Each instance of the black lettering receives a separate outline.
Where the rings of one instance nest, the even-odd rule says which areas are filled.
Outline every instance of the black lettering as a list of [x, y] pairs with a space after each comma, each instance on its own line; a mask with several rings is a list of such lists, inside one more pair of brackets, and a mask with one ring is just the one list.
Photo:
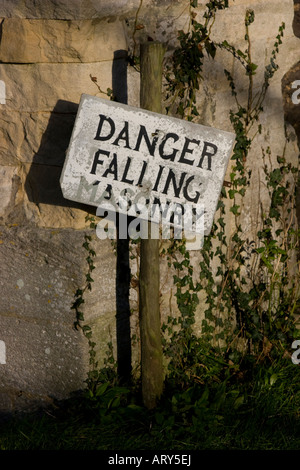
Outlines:
[[167, 142], [170, 138], [174, 140], [174, 142], [177, 142], [179, 140], [179, 136], [177, 134], [173, 133], [168, 133], [162, 141], [159, 147], [159, 151], [160, 157], [164, 159], [168, 159], [172, 161], [174, 161], [176, 155], [178, 151], [178, 149], [171, 149], [174, 151], [171, 153], [166, 155], [164, 152], [164, 148]]
[[135, 148], [134, 149], [135, 151], [139, 151], [142, 140], [143, 137], [145, 141], [148, 148], [148, 150], [151, 156], [154, 156], [156, 145], [158, 138], [158, 134], [154, 134], [154, 137], [151, 143], [150, 140], [146, 130], [145, 126], [141, 125]]
[[[209, 142], [204, 141], [204, 145], [201, 157], [199, 162], [198, 167], [202, 168], [202, 164], [204, 159], [207, 155], [208, 159], [207, 171], [208, 170], [212, 171], [211, 170], [211, 157], [215, 155], [217, 153], [218, 149], [218, 148], [216, 145]], [[210, 147], [214, 150], [213, 151], [212, 153], [207, 151], [208, 147]]]
[[112, 188], [111, 184], [108, 184], [105, 191], [106, 195], [105, 194], [104, 199], [109, 200], [111, 199], [112, 195]]
[[117, 156], [114, 152], [112, 160], [109, 165], [109, 166], [105, 171], [102, 176], [102, 177], [106, 177], [110, 174], [112, 174], [114, 176], [114, 180], [117, 180], [118, 178], [118, 173], [117, 175], [118, 170], [117, 163]]
[[141, 171], [138, 182], [137, 181], [137, 186], [141, 186], [148, 164], [146, 161], [143, 161], [143, 165]]
[[98, 206], [98, 210], [101, 203], [105, 200], [111, 201], [113, 198], [112, 188], [111, 184], [108, 184], [106, 188], [102, 193], [99, 198], [94, 202], [96, 202]]
[[115, 145], [119, 146], [119, 141], [122, 140], [125, 142], [125, 146], [123, 147], [130, 149], [129, 140], [128, 122], [126, 121], [125, 120], [124, 127], [121, 131], [118, 136], [112, 144]]
[[205, 213], [205, 211], [202, 207], [200, 213], [200, 208], [196, 206], [197, 207], [193, 206], [195, 207], [192, 207], [192, 213], [193, 217], [195, 220], [196, 221], [200, 219]]
[[127, 180], [126, 177], [127, 179], [127, 174], [129, 170], [131, 163], [131, 158], [129, 157], [128, 156], [124, 171], [121, 181], [125, 183], [132, 184], [133, 184], [133, 180]]
[[170, 169], [167, 178], [164, 189], [162, 192], [165, 194], [168, 194], [169, 187], [171, 182], [172, 182], [174, 193], [175, 197], [180, 197], [180, 192], [182, 188], [186, 174], [187, 173], [182, 173], [180, 179], [179, 184], [177, 184], [176, 177], [176, 176], [172, 169]]
[[[179, 234], [181, 235], [182, 228], [183, 222], [184, 206], [176, 202], [175, 209], [173, 205], [173, 212], [170, 218], [170, 222], [175, 225], [175, 224], [179, 226]], [[178, 236], [178, 232], [176, 231], [176, 227], [174, 227], [174, 238], [176, 239]]]
[[[133, 190], [130, 188], [124, 188], [126, 189], [122, 189], [119, 195], [119, 203], [117, 203], [121, 210], [124, 211], [128, 212], [130, 208], [132, 205], [131, 197], [135, 196]], [[120, 216], [121, 218], [121, 213]]]
[[196, 190], [196, 194], [193, 199], [190, 195], [188, 193], [188, 188], [189, 184], [193, 181], [194, 177], [194, 175], [191, 175], [186, 181], [186, 183], [183, 189], [183, 193], [184, 197], [187, 201], [197, 203], [199, 199], [200, 195], [201, 194], [197, 191]]
[[192, 143], [199, 145], [200, 141], [195, 139], [190, 139], [186, 137], [182, 152], [179, 161], [180, 163], [184, 163], [189, 165], [193, 165], [194, 161], [195, 160], [190, 160], [186, 158], [185, 159], [185, 154], [188, 153], [192, 154], [194, 149], [189, 148], [189, 144]]
[[[110, 139], [113, 135], [115, 131], [115, 125], [113, 120], [112, 119], [101, 114], [99, 115], [100, 119], [96, 135], [94, 139], [96, 140], [105, 141]], [[108, 134], [103, 136], [101, 133], [103, 126], [104, 122], [108, 123], [110, 127]]]
[[160, 180], [162, 173], [165, 167], [164, 167], [160, 165], [159, 164], [159, 169], [155, 184], [152, 190], [153, 191], [157, 191], [157, 190]]
[[107, 151], [99, 149], [100, 150], [97, 150], [95, 154], [93, 163], [92, 168], [90, 173], [92, 174], [96, 174], [96, 169], [98, 164], [103, 164], [103, 160], [99, 160], [99, 155], [102, 154], [107, 156], [108, 158], [109, 154], [109, 151]]

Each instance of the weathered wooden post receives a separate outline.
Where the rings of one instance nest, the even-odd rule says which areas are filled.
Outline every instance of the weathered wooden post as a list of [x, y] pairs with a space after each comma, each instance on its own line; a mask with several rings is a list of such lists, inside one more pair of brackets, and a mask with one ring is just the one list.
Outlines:
[[[140, 284], [139, 290], [140, 294], [139, 304], [140, 324], [142, 393], [144, 405], [149, 408], [154, 408], [163, 390], [163, 376], [161, 330], [159, 295], [160, 276], [159, 271], [159, 239], [151, 239], [150, 221], [148, 223], [148, 238], [141, 239], [140, 252], [140, 276], [139, 280]], [[141, 108], [158, 113], [162, 113], [161, 97], [162, 75], [162, 64], [165, 50], [161, 43], [154, 42], [150, 42], [141, 45], [140, 57], [141, 63], [141, 75], [140, 104]]]

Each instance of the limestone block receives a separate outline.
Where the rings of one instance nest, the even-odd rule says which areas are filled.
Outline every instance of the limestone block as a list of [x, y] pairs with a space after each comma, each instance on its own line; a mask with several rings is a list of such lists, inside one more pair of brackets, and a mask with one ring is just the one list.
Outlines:
[[[59, 182], [64, 155], [65, 148], [68, 144], [68, 140], [71, 132], [72, 119], [70, 119], [69, 132], [65, 132], [67, 126], [58, 126], [68, 121], [68, 115], [63, 115], [63, 121], [58, 120], [58, 124], [51, 134], [56, 138], [49, 142], [49, 136], [46, 130], [41, 146], [34, 138], [34, 127], [32, 129], [32, 134], [25, 133], [25, 137], [20, 134], [20, 147], [22, 151], [21, 166], [12, 166], [15, 160], [11, 159], [5, 164], [8, 157], [4, 158], [1, 154], [1, 162], [4, 166], [0, 166], [1, 180], [3, 194], [0, 205], [0, 217], [6, 218], [11, 222], [25, 223], [27, 219], [39, 226], [56, 228], [63, 227], [83, 228], [85, 224], [85, 215], [89, 208], [79, 204], [73, 204], [63, 198]], [[29, 145], [33, 143], [37, 144], [37, 153], [33, 152]], [[62, 142], [56, 139], [62, 135]], [[25, 114], [21, 116], [26, 118], [30, 115]], [[30, 135], [33, 135], [33, 141], [30, 141]], [[13, 152], [13, 142], [10, 150]], [[57, 135], [54, 134], [57, 129]], [[30, 123], [34, 122], [29, 119]]]
[[22, 127], [19, 117], [19, 113], [8, 113], [4, 106], [0, 106], [0, 165], [9, 165], [16, 164], [17, 162], [18, 147], [19, 147], [24, 137], [24, 133]]
[[[83, 287], [87, 265], [85, 259], [87, 252], [82, 246], [84, 239], [84, 232], [71, 230], [49, 230], [23, 226], [0, 226], [0, 260], [4, 260], [0, 283], [1, 291], [7, 294], [0, 299], [0, 340], [6, 344], [6, 363], [1, 365], [0, 410], [1, 408], [1, 387], [22, 391], [25, 395], [50, 396], [58, 398], [66, 397], [71, 391], [82, 388], [88, 369], [88, 359], [87, 342], [80, 332], [74, 330], [75, 312], [71, 309], [76, 289]], [[89, 318], [101, 318], [102, 323], [114, 322], [114, 310], [115, 306], [113, 277], [115, 256], [112, 251], [110, 241], [95, 239], [95, 246], [97, 257], [95, 261], [97, 272], [94, 285], [94, 300], [89, 302], [89, 292], [85, 293]], [[98, 347], [101, 352], [106, 346], [100, 329], [97, 334], [99, 342]]]
[[86, 227], [85, 216], [90, 211], [90, 207], [80, 204], [70, 202], [63, 198], [59, 182], [61, 171], [61, 167], [43, 165], [27, 164], [23, 164], [20, 166], [6, 165], [0, 166], [0, 176], [2, 195], [0, 202], [0, 219], [10, 224], [27, 224], [29, 221], [38, 227], [53, 228], [71, 228], [79, 230]]
[[[76, 112], [68, 114], [52, 113], [20, 113], [17, 111], [10, 111], [4, 108], [0, 114], [0, 160], [1, 164], [13, 164], [17, 161], [26, 163], [34, 161], [35, 163], [51, 165], [62, 166], [64, 161], [65, 153], [71, 135]], [[78, 107], [74, 103], [74, 111]]]
[[[23, 223], [26, 221], [33, 223], [38, 227], [58, 229], [69, 228], [76, 230], [81, 230], [86, 227], [85, 218], [90, 209], [84, 205], [83, 208], [67, 207], [58, 205], [56, 206], [50, 203], [46, 204], [42, 203], [38, 204], [30, 201], [24, 201], [21, 214], [17, 211], [16, 214], [12, 213], [9, 218], [12, 222]], [[65, 205], [68, 202], [64, 200]]]
[[[0, 74], [1, 78], [6, 84], [7, 96], [5, 109], [16, 110], [22, 112], [35, 112], [40, 111], [45, 112], [70, 113], [74, 113], [74, 103], [78, 104], [82, 93], [101, 96], [105, 98], [107, 88], [111, 87], [112, 62], [108, 62], [85, 64], [27, 64], [22, 65], [0, 64]], [[104, 93], [100, 93], [94, 82], [91, 80], [90, 75], [97, 78], [100, 86]], [[4, 105], [1, 105], [3, 110]]]
[[0, 218], [5, 216], [8, 210], [13, 208], [15, 204], [16, 200], [16, 196], [18, 192], [20, 183], [20, 178], [18, 174], [18, 169], [13, 166], [1, 166], [0, 169], [1, 193], [0, 206]]
[[[80, 264], [72, 259], [73, 249], [77, 246], [78, 257], [82, 251], [79, 247], [83, 236], [78, 233], [72, 233], [63, 232], [26, 230], [26, 228], [11, 227], [10, 229], [1, 229], [1, 258], [6, 259], [5, 268], [2, 273], [1, 286], [9, 290], [9, 294], [1, 300], [1, 312], [18, 314], [18, 310], [22, 312], [23, 317], [30, 318], [34, 321], [43, 320], [53, 322], [72, 322], [72, 313], [70, 309], [75, 284], [80, 282]], [[38, 300], [39, 308], [35, 304]]]
[[48, 62], [52, 63], [85, 62], [91, 63], [107, 60], [113, 60], [115, 51], [127, 48], [123, 27], [121, 21], [95, 20], [70, 21], [50, 20], [31, 20], [16, 18], [9, 18], [2, 21], [2, 36], [0, 46], [0, 56], [2, 62], [15, 63], [35, 63]]
[[[5, 377], [5, 386], [28, 393], [61, 397], [80, 386], [84, 379], [85, 345], [80, 334], [73, 329], [73, 314], [70, 308], [74, 290], [81, 279], [80, 264], [80, 244], [83, 234], [66, 232], [55, 234], [51, 232], [15, 227], [9, 228], [2, 226], [1, 233], [0, 258], [4, 260], [1, 281], [1, 290], [7, 294], [1, 298], [0, 307], [1, 340], [6, 343], [6, 364], [2, 366], [1, 377]], [[77, 244], [77, 259], [74, 255], [74, 249]]]
[[70, 3], [70, 0], [38, 0], [33, 3], [25, 0], [2, 0], [0, 7], [0, 17], [38, 18], [59, 19], [83, 19], [107, 17], [116, 13], [123, 14], [135, 8], [138, 8], [139, 0], [72, 0]]
[[[169, 47], [176, 42], [178, 30], [188, 27], [189, 21], [186, 0], [126, 0], [79, 0], [70, 2], [66, 0], [61, 1], [55, 0], [37, 1], [32, 7], [28, 2], [16, 0], [11, 2], [3, 0], [4, 4], [0, 6], [0, 17], [14, 21], [21, 19], [47, 20], [45, 31], [39, 31], [38, 21], [21, 24], [21, 34], [27, 38], [22, 51], [15, 48], [13, 42], [9, 42], [9, 38], [14, 36], [14, 31], [8, 31], [9, 23], [3, 22], [3, 30], [5, 30], [3, 49], [4, 57], [20, 57], [22, 62], [29, 60], [37, 51], [37, 57], [34, 62], [41, 60], [51, 61], [60, 60], [63, 56], [68, 61], [85, 60], [89, 62], [97, 59], [97, 50], [102, 51], [105, 46], [108, 53], [103, 52], [103, 57], [108, 57], [112, 51], [119, 49], [124, 40], [125, 33], [128, 48], [132, 51], [135, 44], [138, 48], [140, 42], [150, 38], [168, 43]], [[82, 22], [77, 24], [64, 21], [59, 24], [57, 20], [77, 20]], [[91, 42], [86, 41], [93, 29], [96, 31]], [[55, 32], [50, 20], [56, 20], [58, 31]], [[105, 23], [108, 20], [117, 23], [108, 27]], [[83, 25], [82, 21], [90, 19], [94, 22]], [[120, 20], [123, 24], [123, 32], [120, 28]], [[110, 31], [109, 41], [104, 44]], [[82, 45], [78, 41], [78, 37], [82, 38]], [[40, 39], [41, 50], [35, 45], [39, 44]], [[81, 29], [76, 31], [76, 24]], [[138, 27], [135, 31], [136, 21]], [[103, 23], [98, 23], [102, 19]]]
[[7, 350], [7, 363], [1, 366], [1, 376], [11, 389], [17, 390], [20, 394], [52, 397], [59, 399], [66, 398], [72, 391], [83, 388], [87, 370], [82, 349], [80, 334], [62, 324], [40, 324], [20, 318], [8, 317], [0, 315], [0, 322], [2, 335], [5, 339]]
[[[120, 16], [135, 17], [136, 13], [140, 6], [140, 0], [45, 0], [37, 0], [33, 3], [26, 0], [2, 0], [0, 7], [0, 17], [7, 18], [15, 17], [19, 18], [54, 19], [94, 19]], [[177, 14], [186, 8], [186, 0], [144, 0], [142, 5], [148, 9], [148, 12], [151, 8], [156, 14], [158, 10], [172, 13], [176, 10]]]

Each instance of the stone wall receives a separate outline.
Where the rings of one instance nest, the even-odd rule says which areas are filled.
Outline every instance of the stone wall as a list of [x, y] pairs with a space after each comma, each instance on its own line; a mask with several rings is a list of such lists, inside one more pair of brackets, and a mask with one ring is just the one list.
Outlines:
[[[48, 403], [54, 398], [63, 398], [83, 386], [88, 368], [87, 340], [73, 328], [74, 312], [70, 309], [76, 289], [82, 285], [86, 268], [86, 253], [82, 245], [86, 226], [85, 217], [92, 209], [65, 200], [60, 192], [59, 179], [81, 94], [85, 93], [106, 98], [106, 88], [112, 88], [117, 99], [139, 107], [139, 72], [125, 62], [127, 51], [138, 53], [140, 43], [149, 37], [166, 43], [168, 56], [176, 43], [177, 31], [188, 26], [188, 0], [182, 0], [55, 0], [35, 1], [3, 0], [0, 5], [0, 163], [1, 186], [0, 217], [1, 296], [0, 305], [0, 411], [27, 409], [35, 404]], [[292, 0], [234, 0], [228, 10], [218, 12], [212, 35], [217, 41], [225, 39], [240, 48], [244, 40], [244, 16], [247, 7], [253, 8], [256, 15], [253, 31], [252, 46], [253, 61], [261, 66], [255, 80], [259, 84], [281, 22], [286, 22], [284, 41], [278, 57], [279, 68], [268, 93], [262, 120], [266, 132], [257, 138], [251, 152], [251, 163], [253, 172], [251, 192], [245, 206], [244, 229], [250, 233], [257, 228], [259, 202], [265, 198], [265, 191], [262, 184], [261, 147], [271, 146], [274, 157], [282, 152], [288, 134], [287, 154], [292, 162], [298, 162], [298, 148], [293, 126], [297, 126], [296, 108], [291, 101], [291, 80], [298, 79], [298, 55], [297, 18]], [[111, 241], [94, 239], [96, 254], [93, 291], [87, 295], [85, 308], [87, 323], [92, 324], [101, 359], [111, 337], [116, 350], [117, 338], [118, 289], [124, 280], [127, 260], [119, 267]], [[236, 77], [240, 76], [232, 57], [225, 51], [219, 51], [215, 60], [205, 60], [203, 88], [199, 92], [199, 123], [230, 131], [229, 110], [234, 104], [223, 70], [226, 66]], [[162, 315], [176, 311], [171, 272], [162, 263]], [[137, 331], [137, 297], [133, 282], [130, 291], [130, 306], [134, 313], [131, 319], [132, 332]], [[246, 91], [247, 84], [242, 74], [237, 86], [240, 92]], [[199, 252], [192, 254], [196, 265]], [[205, 2], [199, 2], [199, 16]], [[132, 260], [131, 268], [134, 275], [136, 267]], [[296, 13], [299, 6], [295, 0]]]

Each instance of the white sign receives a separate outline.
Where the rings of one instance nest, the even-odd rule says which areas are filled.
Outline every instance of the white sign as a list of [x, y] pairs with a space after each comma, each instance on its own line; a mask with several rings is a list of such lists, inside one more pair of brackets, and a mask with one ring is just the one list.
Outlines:
[[[229, 158], [235, 138], [234, 134], [182, 120], [83, 94], [81, 99], [73, 131], [60, 181], [63, 195], [67, 199], [110, 210], [114, 207], [117, 212], [135, 216], [140, 213], [138, 208], [142, 206], [162, 208], [172, 204], [178, 207], [187, 206], [195, 210], [201, 206], [204, 219], [204, 233], [208, 234], [211, 229]], [[150, 215], [150, 220], [157, 220], [157, 213], [152, 211]]]

